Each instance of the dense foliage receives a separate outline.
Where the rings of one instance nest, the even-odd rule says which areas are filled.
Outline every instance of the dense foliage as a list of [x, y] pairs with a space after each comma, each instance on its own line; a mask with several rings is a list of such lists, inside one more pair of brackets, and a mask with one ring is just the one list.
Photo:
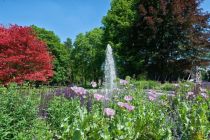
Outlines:
[[35, 139], [47, 139], [52, 138], [52, 135], [45, 123], [41, 118], [38, 118], [38, 107], [40, 103], [40, 94], [38, 94], [36, 89], [29, 87], [29, 85], [24, 84], [24, 85], [20, 87], [15, 84], [10, 84], [7, 88], [3, 87], [0, 87], [0, 110], [1, 108], [0, 117], [0, 139], [3, 140], [13, 140], [19, 139], [24, 140], [37, 138]]
[[76, 38], [76, 39], [74, 43], [74, 48], [72, 51], [71, 55], [71, 59], [73, 62], [72, 68], [73, 70], [73, 81], [80, 84], [85, 85], [91, 81], [93, 80], [98, 82], [100, 80], [98, 79], [103, 79], [103, 76], [102, 65], [104, 61], [105, 51], [105, 46], [106, 46], [103, 42], [104, 33], [102, 29], [96, 28], [84, 34], [79, 34]]
[[178, 77], [185, 78], [186, 75], [185, 70], [191, 70], [192, 66], [206, 64], [204, 58], [209, 51], [210, 44], [209, 40], [210, 36], [209, 31], [210, 28], [209, 23], [210, 15], [204, 12], [199, 8], [202, 1], [200, 0], [179, 1], [175, 0], [167, 1], [169, 0], [113, 0], [111, 4], [111, 8], [103, 20], [105, 31], [106, 41], [111, 41], [115, 50], [117, 59], [119, 59], [118, 65], [120, 74], [127, 74], [127, 75], [147, 73], [148, 78], [162, 81], [169, 80], [177, 80]]
[[[104, 26], [105, 33], [104, 38], [105, 36], [105, 41], [110, 43], [114, 50], [116, 60], [117, 70], [119, 75], [122, 76], [128, 75], [136, 73], [137, 75], [137, 72], [140, 73], [142, 72], [140, 68], [144, 68], [142, 66], [142, 61], [141, 57], [133, 59], [135, 58], [133, 57], [135, 56], [127, 54], [132, 51], [134, 55], [138, 53], [129, 45], [132, 45], [131, 38], [132, 30], [132, 26], [133, 26], [137, 16], [136, 8], [137, 2], [136, 0], [113, 0], [111, 3], [111, 8], [107, 13], [107, 14], [102, 20], [102, 22]], [[132, 65], [128, 63], [131, 62], [136, 63], [136, 64], [132, 66]]]
[[[58, 85], [63, 85], [66, 83], [70, 83], [71, 72], [70, 55], [70, 47], [63, 44], [61, 42], [58, 36], [55, 35], [54, 32], [45, 30], [44, 28], [40, 28], [36, 26], [33, 25], [32, 27], [36, 35], [37, 35], [40, 40], [44, 41], [47, 45], [49, 50], [53, 56], [54, 58], [53, 64], [54, 68], [54, 75], [52, 79], [51, 84]], [[71, 43], [71, 41], [69, 42]], [[71, 46], [71, 44], [69, 45]]]
[[0, 83], [5, 85], [11, 82], [23, 83], [25, 81], [46, 81], [51, 77], [53, 76], [52, 65], [52, 58], [48, 51], [48, 50], [44, 42], [40, 41], [33, 33], [32, 29], [29, 27], [23, 27], [15, 25], [14, 25], [7, 28], [2, 26], [0, 26]]
[[[40, 99], [40, 95], [50, 94], [54, 93], [52, 89], [47, 89], [43, 87], [41, 89], [29, 88], [28, 86], [20, 87], [13, 85], [8, 86], [8, 88], [0, 87], [0, 139], [75, 139], [80, 140], [85, 139], [94, 140], [103, 139], [107, 140], [112, 139], [139, 139], [146, 140], [151, 139], [155, 140], [166, 139], [190, 139], [201, 140], [208, 139], [210, 129], [209, 126], [209, 92], [197, 96], [192, 92], [194, 83], [162, 84], [152, 81], [130, 81], [129, 83], [125, 81], [120, 82], [120, 87], [119, 91], [115, 93], [109, 104], [104, 105], [104, 96], [97, 92], [90, 90], [85, 94], [82, 88], [78, 88], [77, 92], [83, 92], [83, 94], [78, 95], [73, 98], [66, 98], [60, 95], [67, 95], [68, 90], [60, 90], [59, 96], [46, 100]], [[39, 106], [44, 102], [48, 102], [48, 106], [44, 109], [48, 112], [44, 119], [38, 115]], [[85, 96], [92, 95], [91, 104], [81, 103], [80, 97], [81, 95]], [[168, 95], [168, 91], [174, 91], [175, 94]], [[91, 106], [91, 110], [87, 108]], [[207, 92], [202, 89], [202, 92]]]

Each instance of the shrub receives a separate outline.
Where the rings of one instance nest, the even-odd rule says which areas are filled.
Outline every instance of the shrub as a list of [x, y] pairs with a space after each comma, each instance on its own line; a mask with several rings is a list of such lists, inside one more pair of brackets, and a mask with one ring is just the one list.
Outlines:
[[16, 90], [8, 89], [8, 93], [2, 94], [0, 94], [0, 111], [1, 109], [0, 116], [0, 138], [3, 139], [13, 139], [21, 132], [27, 131], [29, 129], [33, 126], [33, 120], [37, 118], [37, 107], [35, 103], [31, 97], [17, 93], [17, 91]]

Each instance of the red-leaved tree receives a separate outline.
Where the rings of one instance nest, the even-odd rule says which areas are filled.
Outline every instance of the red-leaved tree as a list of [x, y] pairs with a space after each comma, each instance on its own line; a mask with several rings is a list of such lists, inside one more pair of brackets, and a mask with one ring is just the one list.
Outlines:
[[52, 63], [52, 57], [48, 52], [46, 44], [38, 39], [34, 34], [32, 29], [29, 27], [23, 27], [15, 25], [13, 25], [7, 28], [3, 27], [5, 26], [0, 26], [0, 83], [4, 85], [5, 85], [11, 82], [22, 83], [25, 81], [47, 81], [48, 79], [49, 78], [53, 76]]

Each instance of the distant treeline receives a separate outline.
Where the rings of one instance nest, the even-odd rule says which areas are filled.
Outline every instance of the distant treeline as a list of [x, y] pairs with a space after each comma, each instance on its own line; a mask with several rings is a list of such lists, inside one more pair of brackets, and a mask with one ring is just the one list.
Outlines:
[[74, 42], [73, 43], [69, 37], [63, 44], [54, 32], [45, 30], [44, 28], [40, 28], [35, 25], [31, 26], [34, 30], [39, 39], [43, 40], [47, 45], [50, 52], [53, 56], [53, 67], [54, 75], [48, 84], [55, 85], [66, 85], [74, 83], [74, 84], [87, 85], [91, 80], [98, 81], [103, 78], [103, 65], [106, 45], [109, 43], [113, 47], [116, 63], [118, 76], [123, 78], [127, 75], [137, 78], [142, 78], [163, 81], [174, 81], [181, 79], [188, 78], [191, 69], [195, 66], [205, 66], [209, 65], [210, 33], [210, 27], [209, 23], [210, 19], [210, 14], [204, 11], [200, 7], [201, 0], [191, 0], [187, 1], [167, 0], [111, 0], [111, 7], [107, 14], [102, 20], [103, 26], [99, 28], [95, 28], [88, 32], [78, 34]]

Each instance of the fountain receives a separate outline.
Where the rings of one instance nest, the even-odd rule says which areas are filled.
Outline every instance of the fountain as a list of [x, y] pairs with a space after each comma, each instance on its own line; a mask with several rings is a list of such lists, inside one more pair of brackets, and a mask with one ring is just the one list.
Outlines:
[[105, 66], [104, 69], [105, 78], [105, 82], [104, 84], [106, 92], [105, 95], [108, 98], [110, 98], [112, 95], [113, 90], [117, 87], [115, 80], [116, 80], [116, 72], [114, 60], [113, 55], [112, 49], [110, 45], [108, 43], [106, 50]]

